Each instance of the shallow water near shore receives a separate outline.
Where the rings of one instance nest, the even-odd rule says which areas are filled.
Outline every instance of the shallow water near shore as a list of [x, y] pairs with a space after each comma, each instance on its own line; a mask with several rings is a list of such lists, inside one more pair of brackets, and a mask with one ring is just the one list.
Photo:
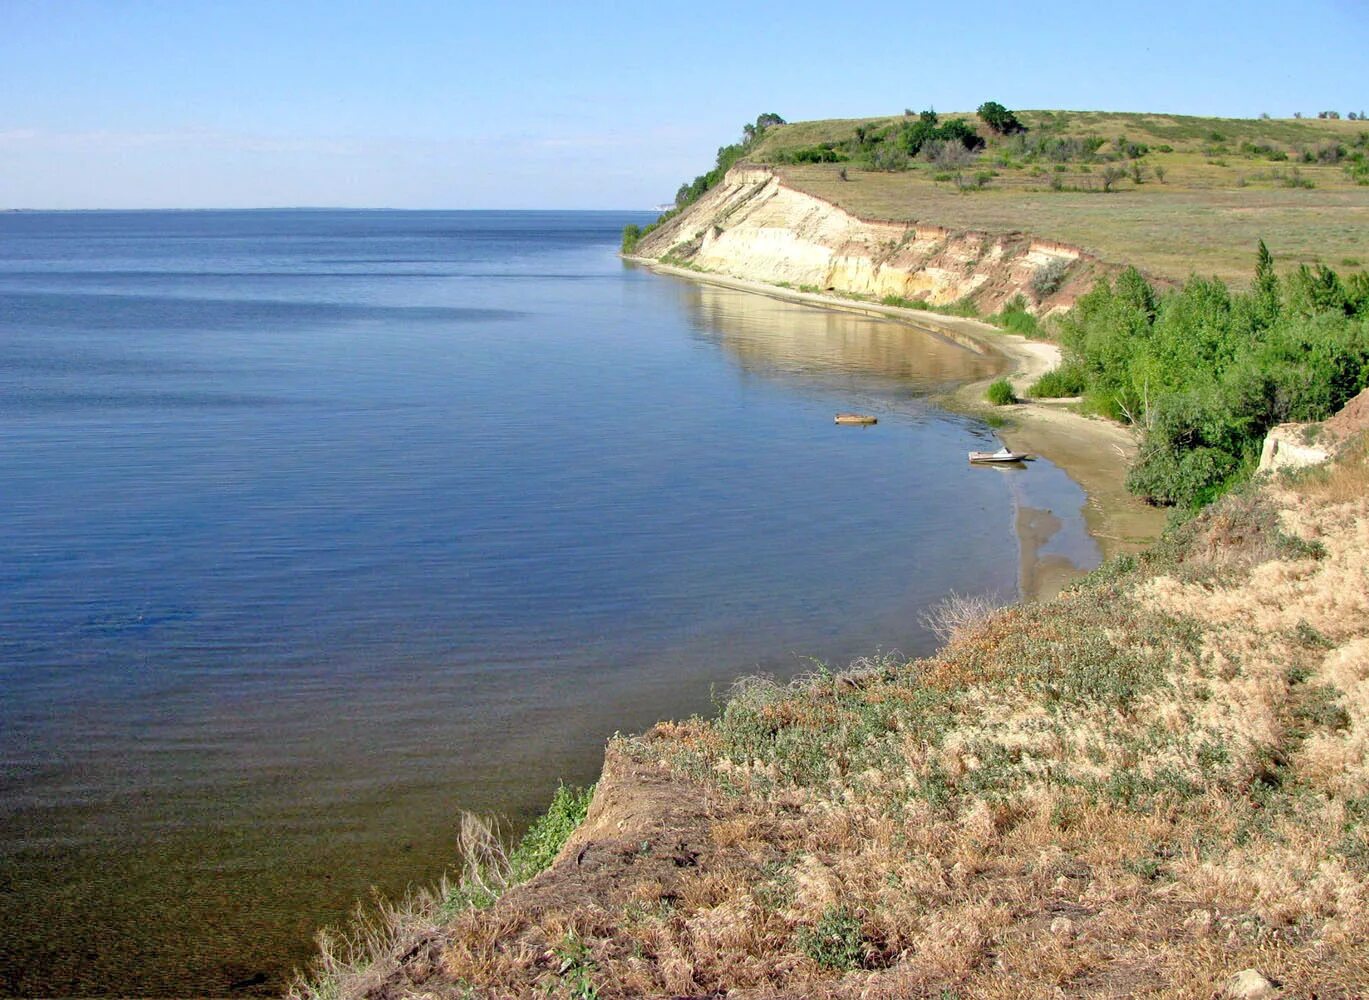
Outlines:
[[[432, 880], [452, 861], [460, 811], [499, 812], [517, 829], [546, 804], [558, 780], [593, 781], [607, 736], [711, 707], [710, 694], [745, 672], [787, 675], [881, 650], [929, 651], [918, 614], [950, 590], [1015, 598], [1035, 565], [1058, 577], [1099, 559], [1081, 519], [1082, 492], [1048, 461], [1020, 470], [973, 469], [964, 454], [993, 442], [983, 425], [936, 409], [931, 397], [994, 371], [995, 360], [904, 325], [656, 275], [613, 255], [628, 213], [169, 212], [0, 214], [0, 916], [0, 994], [225, 995], [274, 991], [309, 952], [316, 927], [343, 919], [356, 899]], [[874, 428], [834, 427], [838, 409], [877, 414]]]

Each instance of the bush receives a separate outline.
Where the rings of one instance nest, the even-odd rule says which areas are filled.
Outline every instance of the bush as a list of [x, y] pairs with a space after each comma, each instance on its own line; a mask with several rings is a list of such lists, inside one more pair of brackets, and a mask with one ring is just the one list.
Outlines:
[[1055, 257], [1041, 267], [1037, 269], [1030, 280], [1030, 287], [1039, 302], [1057, 292], [1062, 285], [1071, 263], [1067, 258]]
[[560, 784], [546, 812], [533, 823], [509, 855], [510, 882], [517, 884], [548, 868], [566, 841], [584, 819], [594, 792], [594, 786], [579, 788]]
[[1102, 180], [1102, 190], [1106, 193], [1110, 193], [1114, 184], [1118, 181], [1123, 179], [1128, 175], [1128, 171], [1120, 167], [1114, 166], [1107, 166], [1103, 171], [1101, 176]]
[[781, 151], [771, 158], [773, 162], [783, 164], [819, 163], [839, 162], [847, 158], [835, 149], [833, 143], [826, 143], [819, 145]]
[[[920, 113], [916, 119], [903, 121], [896, 134], [895, 143], [910, 156], [916, 156], [929, 141], [957, 142], [968, 150], [977, 150], [986, 145], [984, 141], [964, 119], [954, 119], [941, 124], [935, 111], [928, 110]], [[869, 142], [882, 141], [883, 134], [866, 137]]]
[[923, 613], [920, 620], [943, 644], [950, 644], [970, 636], [986, 623], [999, 609], [1000, 605], [987, 595], [963, 595], [953, 592]]
[[1005, 378], [1000, 378], [989, 385], [986, 394], [986, 399], [995, 406], [1009, 405], [1017, 402], [1011, 383]]
[[1025, 132], [1027, 128], [1016, 118], [1015, 114], [998, 102], [991, 101], [981, 104], [977, 110], [978, 115], [994, 132], [1004, 135]]
[[907, 151], [896, 146], [890, 145], [880, 145], [873, 150], [867, 160], [870, 169], [878, 171], [895, 172], [908, 170], [911, 164], [910, 157]]
[[1369, 279], [1358, 275], [1343, 281], [1327, 267], [1302, 267], [1283, 279], [1275, 274], [1272, 260], [1261, 245], [1255, 281], [1249, 293], [1237, 294], [1215, 279], [1192, 278], [1181, 288], [1159, 297], [1139, 273], [1128, 269], [1113, 282], [1101, 281], [1060, 322], [1061, 339], [1073, 364], [1081, 371], [1085, 401], [1091, 409], [1139, 425], [1145, 434], [1141, 452], [1128, 477], [1128, 488], [1157, 504], [1191, 506], [1204, 504], [1247, 476], [1256, 465], [1264, 435], [1275, 423], [1326, 419], [1369, 382]]
[[1028, 390], [1028, 395], [1034, 398], [1064, 398], [1082, 395], [1086, 387], [1086, 373], [1082, 363], [1075, 361], [1064, 361], [1058, 366], [1040, 377]]
[[1019, 294], [1005, 304], [999, 312], [988, 317], [988, 322], [1008, 331], [1029, 337], [1041, 336], [1041, 331], [1037, 318], [1027, 310], [1026, 300]]
[[627, 254], [633, 253], [642, 235], [642, 231], [641, 227], [635, 224], [628, 224], [624, 226], [622, 236], [621, 249], [622, 253]]

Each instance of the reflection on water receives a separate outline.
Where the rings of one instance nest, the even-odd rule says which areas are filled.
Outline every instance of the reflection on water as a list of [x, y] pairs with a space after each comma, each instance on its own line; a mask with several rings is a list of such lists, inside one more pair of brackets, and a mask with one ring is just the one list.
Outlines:
[[831, 388], [856, 387], [865, 392], [884, 390], [902, 396], [943, 391], [950, 385], [991, 376], [999, 366], [994, 358], [977, 354], [938, 335], [887, 319], [862, 316], [849, 312], [798, 307], [783, 300], [704, 283], [683, 283], [682, 301], [690, 309], [700, 334], [715, 339], [747, 372], [810, 384], [820, 380]]

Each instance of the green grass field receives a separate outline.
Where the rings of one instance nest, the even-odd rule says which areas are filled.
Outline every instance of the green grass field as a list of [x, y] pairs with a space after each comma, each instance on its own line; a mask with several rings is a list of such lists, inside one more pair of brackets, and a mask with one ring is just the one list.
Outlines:
[[[942, 114], [942, 121], [963, 116], [989, 140], [988, 147], [954, 175], [943, 166], [915, 157], [908, 169], [890, 172], [867, 169], [856, 156], [845, 162], [785, 164], [778, 162], [793, 151], [832, 143], [844, 157], [858, 127], [871, 131], [902, 124], [904, 117], [803, 122], [769, 129], [749, 159], [776, 165], [787, 184], [836, 203], [860, 217], [911, 221], [992, 232], [1026, 231], [1039, 237], [1077, 245], [1109, 261], [1133, 264], [1157, 276], [1181, 279], [1193, 273], [1218, 276], [1243, 285], [1248, 280], [1256, 241], [1264, 238], [1283, 270], [1301, 263], [1323, 263], [1346, 274], [1369, 265], [1369, 184], [1357, 183], [1350, 170], [1357, 156], [1369, 154], [1369, 122], [1313, 119], [1231, 119], [1097, 112], [1018, 112], [1030, 138], [1100, 138], [1104, 143], [1094, 154], [1059, 162], [1028, 150], [1014, 137], [992, 135], [973, 114]], [[1119, 137], [1146, 152], [1130, 157], [1120, 151]], [[1125, 173], [1102, 191], [1108, 170]], [[978, 175], [982, 188], [966, 182]]]

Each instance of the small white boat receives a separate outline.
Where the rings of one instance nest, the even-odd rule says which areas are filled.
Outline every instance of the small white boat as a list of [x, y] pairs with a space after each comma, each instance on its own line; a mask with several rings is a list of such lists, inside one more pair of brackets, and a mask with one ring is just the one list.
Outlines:
[[968, 453], [969, 461], [973, 463], [1000, 463], [1021, 462], [1027, 460], [1029, 456], [1025, 453], [1020, 453], [1011, 451], [1005, 447], [996, 452], [988, 452], [972, 451]]
[[878, 422], [875, 416], [853, 413], [839, 413], [835, 415], [834, 422], [840, 425], [874, 425]]

